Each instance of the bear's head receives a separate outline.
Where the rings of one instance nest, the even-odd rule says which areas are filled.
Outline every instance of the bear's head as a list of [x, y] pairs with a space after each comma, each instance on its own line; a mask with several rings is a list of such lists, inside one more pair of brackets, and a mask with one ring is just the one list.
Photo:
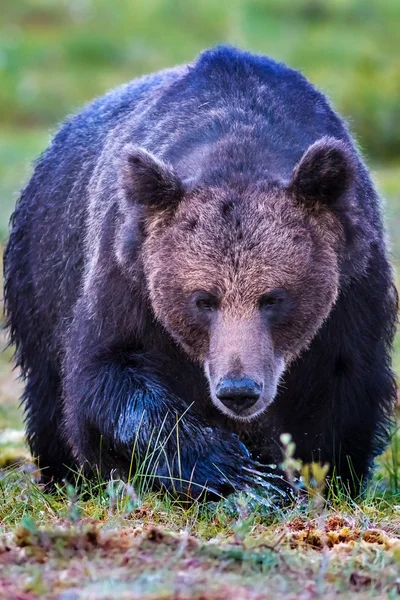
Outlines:
[[156, 318], [170, 335], [190, 356], [201, 364], [208, 379], [212, 401], [224, 413], [232, 418], [248, 420], [261, 413], [274, 400], [281, 377], [288, 365], [308, 346], [331, 311], [338, 296], [341, 258], [346, 252], [346, 212], [351, 203], [355, 169], [352, 151], [342, 142], [332, 138], [323, 138], [308, 148], [294, 169], [288, 181], [243, 181], [240, 176], [224, 185], [206, 186], [182, 181], [174, 169], [143, 149], [128, 147], [121, 179], [125, 214], [133, 213], [142, 223], [143, 238], [140, 247], [149, 301]]

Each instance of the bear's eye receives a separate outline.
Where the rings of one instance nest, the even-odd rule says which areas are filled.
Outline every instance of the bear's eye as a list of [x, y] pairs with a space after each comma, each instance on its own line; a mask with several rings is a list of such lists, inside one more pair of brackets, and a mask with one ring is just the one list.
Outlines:
[[270, 292], [261, 296], [259, 300], [259, 308], [268, 310], [275, 307], [279, 307], [284, 304], [285, 299], [287, 294], [284, 290], [274, 290]]
[[218, 307], [218, 301], [216, 297], [211, 294], [207, 292], [198, 292], [195, 296], [195, 302], [196, 306], [199, 310], [206, 311], [215, 311]]

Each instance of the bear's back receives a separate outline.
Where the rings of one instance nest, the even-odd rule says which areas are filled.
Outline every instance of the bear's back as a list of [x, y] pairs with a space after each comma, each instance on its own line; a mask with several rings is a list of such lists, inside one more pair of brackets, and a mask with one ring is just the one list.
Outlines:
[[231, 47], [221, 46], [202, 53], [195, 62], [182, 69], [180, 75], [153, 98], [153, 93], [141, 103], [137, 103], [119, 128], [114, 129], [119, 139], [111, 141], [115, 149], [127, 143], [132, 142], [142, 146], [175, 166], [183, 178], [191, 178], [198, 161], [198, 153], [224, 139], [237, 148], [239, 139], [242, 145], [248, 140], [248, 154], [258, 156], [260, 161], [264, 158], [264, 170], [271, 160], [277, 162], [277, 176], [287, 177], [307, 147], [323, 136], [331, 136], [351, 143], [343, 122], [332, 109], [324, 96], [298, 72], [265, 56], [256, 55]]

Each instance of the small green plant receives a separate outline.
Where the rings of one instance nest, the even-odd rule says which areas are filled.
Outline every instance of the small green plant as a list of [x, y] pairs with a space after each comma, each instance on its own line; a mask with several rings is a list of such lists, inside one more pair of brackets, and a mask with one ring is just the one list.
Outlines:
[[324, 494], [327, 486], [327, 477], [329, 470], [329, 465], [315, 462], [308, 464], [303, 464], [300, 460], [295, 458], [295, 445], [290, 434], [282, 434], [280, 437], [284, 455], [283, 461], [281, 467], [284, 471], [288, 482], [296, 494], [300, 498], [306, 496], [308, 503], [308, 510], [311, 512], [321, 512], [325, 504]]

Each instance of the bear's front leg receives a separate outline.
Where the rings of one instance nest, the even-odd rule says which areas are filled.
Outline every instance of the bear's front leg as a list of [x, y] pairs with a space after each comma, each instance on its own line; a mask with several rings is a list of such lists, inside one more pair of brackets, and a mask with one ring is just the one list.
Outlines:
[[145, 489], [166, 489], [176, 494], [198, 497], [206, 490], [217, 496], [223, 496], [235, 490], [242, 489], [251, 482], [252, 477], [247, 469], [253, 466], [249, 453], [236, 435], [205, 424], [193, 408], [168, 390], [143, 364], [144, 360], [121, 354], [117, 357], [111, 356], [93, 359], [68, 378], [65, 404], [66, 430], [76, 458], [89, 470], [99, 470], [102, 476], [107, 478], [114, 469], [124, 478], [133, 477]]

